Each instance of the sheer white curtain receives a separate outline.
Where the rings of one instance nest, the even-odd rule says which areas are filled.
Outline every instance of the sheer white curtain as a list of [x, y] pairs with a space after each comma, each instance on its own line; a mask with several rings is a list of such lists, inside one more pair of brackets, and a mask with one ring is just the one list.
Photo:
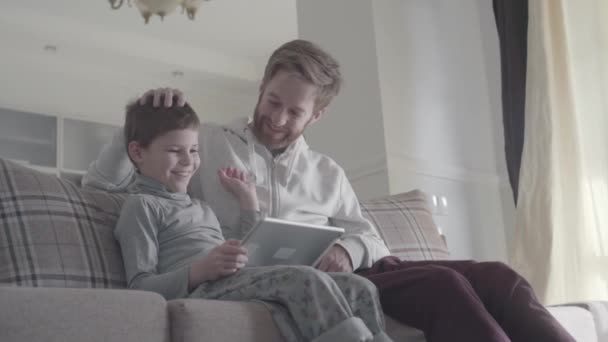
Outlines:
[[520, 178], [516, 233], [510, 256], [511, 265], [528, 278], [544, 303], [551, 304], [584, 300], [608, 299], [608, 0], [529, 0], [528, 56], [525, 135]]

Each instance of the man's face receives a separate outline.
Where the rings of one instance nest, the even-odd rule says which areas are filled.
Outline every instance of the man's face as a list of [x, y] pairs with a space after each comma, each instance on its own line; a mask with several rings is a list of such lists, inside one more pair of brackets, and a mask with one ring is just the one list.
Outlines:
[[309, 124], [316, 122], [320, 117], [324, 110], [315, 109], [315, 104], [317, 88], [313, 85], [292, 74], [279, 70], [271, 80], [261, 86], [259, 99], [254, 114], [252, 131], [258, 139], [262, 143], [271, 151], [283, 149], [287, 147], [301, 135]]
[[200, 164], [200, 159], [198, 149], [198, 129], [193, 128], [189, 129], [182, 129], [170, 131], [154, 139], [150, 145], [144, 149], [135, 142], [129, 143], [129, 151], [141, 174], [156, 180], [160, 182], [173, 192], [186, 192], [188, 183]]

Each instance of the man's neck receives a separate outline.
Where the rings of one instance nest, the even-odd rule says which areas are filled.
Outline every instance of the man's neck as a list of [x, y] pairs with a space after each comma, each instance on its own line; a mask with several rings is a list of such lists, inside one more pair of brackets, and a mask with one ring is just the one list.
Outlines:
[[285, 147], [283, 148], [271, 150], [270, 151], [273, 157], [276, 157], [284, 152], [287, 148]]
[[[276, 157], [286, 151], [287, 147], [280, 148], [278, 149], [271, 149], [266, 146], [266, 147], [271, 153], [274, 159], [274, 157]], [[254, 132], [253, 121], [250, 121], [247, 125], [249, 130], [259, 143], [260, 142], [261, 142], [257, 137]]]

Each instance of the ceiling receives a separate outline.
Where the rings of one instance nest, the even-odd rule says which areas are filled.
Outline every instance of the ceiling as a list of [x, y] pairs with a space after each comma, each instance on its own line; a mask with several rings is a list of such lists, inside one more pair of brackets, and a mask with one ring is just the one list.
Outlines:
[[99, 65], [112, 70], [128, 64], [130, 70], [138, 70], [142, 72], [156, 72], [164, 68], [163, 72], [181, 71], [188, 75], [194, 73], [202, 78], [251, 81], [257, 80], [261, 75], [261, 70], [269, 54], [281, 43], [297, 37], [297, 17], [295, 0], [214, 0], [203, 3], [194, 21], [189, 20], [179, 9], [162, 20], [154, 16], [146, 26], [137, 8], [127, 6], [127, 0], [119, 10], [112, 10], [107, 0], [18, 0], [14, 1], [3, 1], [0, 5], [0, 39], [3, 43], [3, 50], [10, 52], [3, 56], [5, 67], [8, 63], [23, 64], [22, 56], [40, 54], [45, 59], [44, 45], [52, 45], [57, 47], [55, 54], [60, 54], [63, 59]]

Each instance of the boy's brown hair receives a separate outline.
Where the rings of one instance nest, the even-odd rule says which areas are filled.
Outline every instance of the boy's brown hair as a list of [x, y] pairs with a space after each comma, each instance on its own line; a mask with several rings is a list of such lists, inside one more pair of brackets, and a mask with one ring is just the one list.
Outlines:
[[305, 80], [316, 86], [318, 90], [315, 106], [316, 109], [321, 109], [327, 106], [338, 93], [342, 83], [342, 78], [339, 67], [339, 63], [328, 53], [312, 42], [304, 40], [294, 40], [284, 44], [274, 51], [267, 64], [265, 70], [262, 84], [265, 84], [273, 78], [279, 70], [297, 74]]
[[[197, 128], [201, 125], [197, 115], [188, 103], [181, 107], [176, 105], [169, 107], [163, 107], [164, 97], [162, 95], [159, 107], [154, 107], [150, 99], [144, 106], [137, 101], [129, 103], [126, 107], [126, 112], [124, 128], [125, 143], [127, 150], [130, 142], [137, 141], [142, 148], [147, 148], [154, 139], [170, 131], [182, 129]], [[174, 96], [173, 103], [177, 103], [177, 98]]]

